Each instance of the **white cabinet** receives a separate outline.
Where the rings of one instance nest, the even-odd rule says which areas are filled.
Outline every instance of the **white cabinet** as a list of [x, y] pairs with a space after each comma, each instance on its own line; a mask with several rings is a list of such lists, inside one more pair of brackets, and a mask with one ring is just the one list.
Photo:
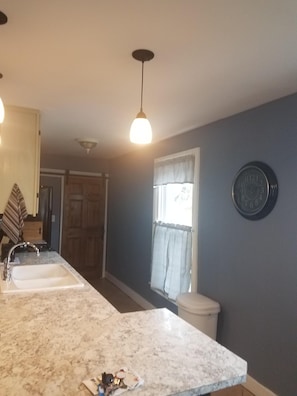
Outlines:
[[5, 118], [3, 124], [0, 124], [0, 213], [3, 213], [5, 208], [14, 183], [17, 183], [24, 197], [28, 214], [35, 216], [38, 210], [39, 175], [40, 173], [40, 142], [39, 119], [39, 112], [38, 110], [12, 106], [5, 106]]

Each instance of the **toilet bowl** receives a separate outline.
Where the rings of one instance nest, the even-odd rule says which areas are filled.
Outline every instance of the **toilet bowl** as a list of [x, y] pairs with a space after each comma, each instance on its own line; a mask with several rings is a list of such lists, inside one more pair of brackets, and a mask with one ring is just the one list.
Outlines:
[[220, 311], [220, 305], [216, 302], [209, 298], [203, 295], [195, 293], [183, 293], [178, 296], [176, 301], [178, 306], [178, 315], [183, 319], [210, 337], [216, 340], [217, 330], [217, 324], [218, 314]]

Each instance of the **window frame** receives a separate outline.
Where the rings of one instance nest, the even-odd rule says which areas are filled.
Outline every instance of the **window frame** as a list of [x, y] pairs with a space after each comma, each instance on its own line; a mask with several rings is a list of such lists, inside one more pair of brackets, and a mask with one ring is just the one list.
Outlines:
[[[157, 158], [154, 161], [154, 165], [158, 162], [160, 162], [172, 159], [189, 155], [194, 155], [195, 159], [194, 174], [193, 192], [192, 203], [192, 255], [191, 278], [191, 292], [198, 292], [198, 227], [199, 205], [199, 196], [200, 162], [200, 148], [196, 147], [188, 150]], [[158, 194], [157, 189], [154, 188], [153, 199], [153, 224], [156, 220], [157, 209], [158, 203]], [[166, 298], [162, 293], [161, 295]]]

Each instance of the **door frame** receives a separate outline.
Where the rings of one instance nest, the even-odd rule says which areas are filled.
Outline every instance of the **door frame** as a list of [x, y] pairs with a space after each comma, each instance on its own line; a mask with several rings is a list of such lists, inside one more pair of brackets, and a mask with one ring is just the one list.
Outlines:
[[59, 228], [59, 236], [58, 249], [58, 253], [62, 252], [61, 251], [62, 232], [62, 228], [63, 216], [62, 217], [63, 211], [63, 206], [64, 186], [64, 175], [59, 172], [55, 172], [55, 170], [41, 169], [40, 172], [40, 177], [44, 176], [45, 177], [58, 179], [59, 183], [60, 183], [59, 187], [60, 187], [61, 196], [56, 198], [60, 200], [60, 217], [56, 220], [58, 220]]
[[109, 174], [107, 173], [88, 172], [69, 170], [53, 169], [45, 168], [41, 168], [40, 172], [40, 176], [54, 177], [58, 177], [60, 179], [61, 187], [61, 195], [60, 199], [61, 205], [61, 215], [59, 221], [60, 234], [59, 241], [59, 254], [61, 251], [62, 240], [63, 220], [63, 215], [64, 193], [64, 186], [65, 178], [67, 174], [71, 175], [82, 176], [105, 177], [105, 203], [104, 226], [103, 251], [102, 256], [102, 273], [101, 275], [104, 279], [106, 271], [106, 267], [107, 229], [108, 200], [108, 190]]

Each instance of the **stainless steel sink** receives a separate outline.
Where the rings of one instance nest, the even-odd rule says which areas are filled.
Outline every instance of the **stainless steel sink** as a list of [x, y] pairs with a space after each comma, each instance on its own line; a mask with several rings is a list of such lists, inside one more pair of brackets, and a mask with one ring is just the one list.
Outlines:
[[43, 291], [83, 287], [84, 283], [63, 263], [56, 263], [52, 264], [17, 265], [12, 267], [11, 280], [5, 281], [2, 279], [3, 265], [1, 269], [1, 278], [0, 283], [1, 293], [18, 292]]

